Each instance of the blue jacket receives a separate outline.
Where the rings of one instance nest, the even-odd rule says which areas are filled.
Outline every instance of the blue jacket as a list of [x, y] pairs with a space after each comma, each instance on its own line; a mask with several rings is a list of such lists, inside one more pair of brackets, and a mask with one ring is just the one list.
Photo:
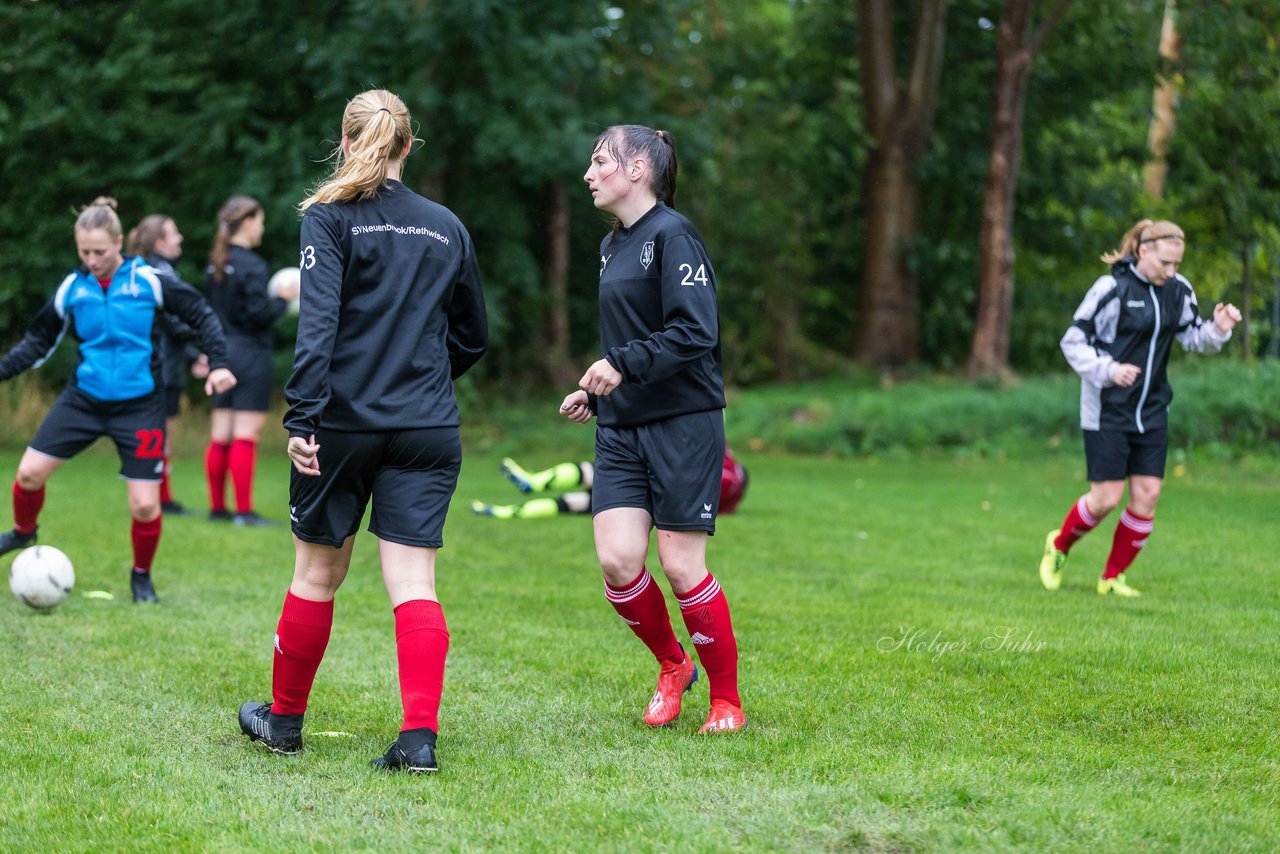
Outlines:
[[159, 310], [174, 313], [198, 332], [213, 369], [227, 366], [225, 339], [216, 315], [197, 291], [173, 277], [161, 277], [140, 258], [129, 258], [120, 266], [105, 290], [84, 267], [65, 276], [52, 299], [39, 313], [23, 339], [0, 362], [0, 381], [43, 363], [68, 331], [79, 344], [79, 358], [71, 383], [92, 398], [103, 401], [130, 400], [150, 394], [158, 389], [161, 354], [156, 344], [161, 330], [155, 320]]

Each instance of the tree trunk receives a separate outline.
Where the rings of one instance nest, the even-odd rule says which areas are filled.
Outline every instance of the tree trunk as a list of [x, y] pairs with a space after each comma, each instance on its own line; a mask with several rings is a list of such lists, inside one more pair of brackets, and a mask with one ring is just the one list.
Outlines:
[[856, 355], [859, 360], [877, 367], [900, 366], [917, 360], [919, 355], [919, 312], [917, 282], [908, 267], [904, 243], [917, 232], [919, 186], [911, 174], [907, 156], [899, 145], [890, 145], [870, 152], [865, 192], [870, 212], [865, 238]]
[[1062, 0], [1034, 32], [1030, 31], [1035, 0], [1007, 0], [1000, 21], [989, 155], [979, 239], [980, 282], [975, 328], [967, 370], [969, 377], [1006, 380], [1010, 377], [1009, 350], [1015, 282], [1014, 271], [1013, 217], [1020, 160], [1021, 137], [1028, 82], [1035, 56], [1047, 35], [1072, 0]]
[[1167, 148], [1175, 129], [1176, 119], [1175, 114], [1176, 88], [1171, 67], [1180, 57], [1181, 40], [1176, 28], [1176, 0], [1166, 0], [1159, 46], [1159, 54], [1166, 70], [1158, 76], [1153, 96], [1153, 112], [1149, 130], [1147, 145], [1152, 158], [1145, 164], [1143, 174], [1144, 191], [1153, 198], [1163, 198], [1167, 173]]
[[571, 359], [568, 309], [569, 235], [568, 196], [567, 189], [561, 181], [551, 180], [545, 186], [547, 256], [544, 268], [544, 285], [547, 303], [543, 345], [543, 362], [547, 379], [556, 386], [570, 385], [580, 378]]
[[919, 311], [917, 286], [905, 253], [918, 231], [919, 186], [913, 172], [927, 152], [932, 129], [943, 52], [946, 0], [921, 0], [918, 6], [909, 75], [903, 80], [898, 75], [893, 45], [893, 3], [888, 0], [859, 0], [860, 68], [866, 126], [872, 140], [863, 181], [868, 216], [858, 316], [853, 352], [859, 360], [876, 367], [893, 367], [919, 360]]

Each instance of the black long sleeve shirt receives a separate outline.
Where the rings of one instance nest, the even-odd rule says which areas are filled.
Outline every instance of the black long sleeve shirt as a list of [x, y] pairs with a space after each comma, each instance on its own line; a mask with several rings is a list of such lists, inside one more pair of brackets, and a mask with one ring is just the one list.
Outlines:
[[453, 212], [414, 193], [396, 180], [384, 182], [375, 197], [363, 201], [313, 205], [303, 217], [300, 240], [301, 306], [293, 372], [284, 390], [289, 407], [283, 423], [291, 436], [310, 436], [317, 426], [346, 431], [407, 429], [460, 424], [452, 382], [480, 359], [487, 347], [487, 319], [478, 266], [469, 234]]
[[725, 408], [714, 273], [699, 233], [684, 216], [660, 202], [629, 228], [623, 228], [605, 238], [601, 247], [599, 294], [602, 350], [605, 359], [623, 375], [623, 382], [610, 394], [596, 399], [598, 422], [604, 426], [627, 427], [650, 423], [683, 414]]
[[232, 346], [244, 346], [244, 339], [248, 339], [260, 349], [270, 350], [273, 345], [272, 326], [288, 307], [288, 301], [271, 297], [268, 292], [270, 270], [265, 260], [254, 251], [238, 246], [231, 246], [222, 282], [215, 280], [211, 270], [207, 271], [205, 285], [210, 303], [217, 312]]

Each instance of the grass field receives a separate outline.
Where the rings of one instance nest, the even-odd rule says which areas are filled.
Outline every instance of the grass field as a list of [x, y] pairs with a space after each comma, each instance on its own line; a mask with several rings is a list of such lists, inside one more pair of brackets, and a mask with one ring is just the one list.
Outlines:
[[[1074, 550], [1061, 592], [1042, 591], [1035, 573], [1042, 538], [1083, 488], [1079, 461], [1065, 453], [1044, 461], [884, 462], [747, 456], [752, 485], [740, 514], [722, 519], [710, 560], [734, 607], [749, 731], [732, 737], [696, 738], [708, 702], [701, 682], [674, 727], [652, 732], [639, 722], [657, 667], [603, 599], [587, 519], [505, 522], [469, 516], [467, 500], [515, 500], [491, 457], [469, 456], [440, 559], [439, 588], [452, 633], [440, 738], [441, 774], [431, 778], [379, 775], [365, 766], [394, 736], [399, 724], [392, 618], [376, 569], [374, 541], [365, 533], [338, 603], [333, 638], [312, 697], [303, 755], [282, 759], [250, 746], [237, 730], [235, 708], [246, 699], [269, 699], [271, 640], [293, 558], [287, 530], [237, 530], [192, 518], [167, 519], [156, 571], [159, 607], [136, 607], [128, 600], [128, 525], [113, 456], [95, 449], [54, 477], [42, 519], [41, 539], [70, 553], [79, 575], [73, 597], [49, 615], [31, 611], [10, 597], [0, 604], [0, 850], [565, 850], [776, 851], [1097, 850], [1274, 851], [1280, 841], [1276, 660], [1279, 465], [1191, 462], [1170, 477], [1152, 538], [1131, 574], [1141, 600], [1102, 599], [1092, 587], [1110, 542], [1114, 518]], [[284, 463], [264, 464], [258, 491], [262, 513], [284, 518]], [[178, 497], [203, 505], [200, 462], [177, 463]], [[115, 593], [111, 601], [84, 597], [92, 589]]]

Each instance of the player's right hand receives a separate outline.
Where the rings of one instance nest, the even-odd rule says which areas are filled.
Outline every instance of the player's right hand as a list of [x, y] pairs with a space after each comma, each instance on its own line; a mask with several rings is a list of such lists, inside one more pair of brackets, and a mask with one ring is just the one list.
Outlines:
[[591, 418], [593, 414], [589, 406], [588, 397], [586, 391], [578, 390], [566, 396], [560, 408], [560, 413], [573, 422], [583, 424], [587, 423]]
[[321, 474], [318, 461], [319, 444], [315, 442], [315, 438], [313, 434], [307, 439], [295, 436], [291, 436], [288, 441], [287, 452], [297, 471], [303, 475], [312, 476], [317, 476]]
[[1114, 363], [1111, 368], [1111, 377], [1114, 384], [1120, 387], [1130, 387], [1135, 383], [1142, 369], [1136, 365], [1124, 363]]

